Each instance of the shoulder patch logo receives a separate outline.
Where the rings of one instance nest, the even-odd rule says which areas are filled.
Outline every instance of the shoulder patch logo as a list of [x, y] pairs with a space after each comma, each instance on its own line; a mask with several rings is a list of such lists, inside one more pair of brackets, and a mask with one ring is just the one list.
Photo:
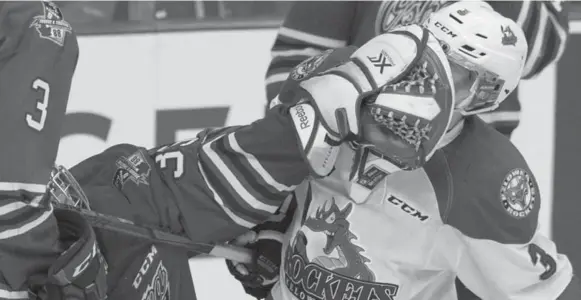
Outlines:
[[302, 62], [291, 71], [290, 77], [294, 80], [298, 81], [303, 79], [311, 74], [314, 70], [318, 68], [321, 64], [333, 50], [328, 50], [305, 60]]
[[118, 168], [114, 175], [113, 180], [113, 185], [120, 190], [122, 190], [125, 183], [129, 180], [133, 182], [137, 185], [143, 184], [145, 185], [149, 185], [149, 176], [151, 171], [151, 167], [147, 161], [144, 154], [139, 150], [127, 157], [120, 157], [115, 163]]
[[529, 215], [531, 211], [535, 208], [537, 195], [537, 189], [530, 175], [523, 169], [518, 168], [510, 171], [504, 178], [500, 191], [500, 196], [501, 202], [508, 214], [515, 218], [523, 218]]
[[66, 34], [72, 32], [72, 28], [69, 23], [65, 21], [61, 12], [57, 5], [49, 1], [42, 1], [44, 13], [40, 16], [35, 16], [33, 22], [29, 25], [30, 29], [34, 26], [40, 37], [51, 41], [62, 47], [66, 38]]

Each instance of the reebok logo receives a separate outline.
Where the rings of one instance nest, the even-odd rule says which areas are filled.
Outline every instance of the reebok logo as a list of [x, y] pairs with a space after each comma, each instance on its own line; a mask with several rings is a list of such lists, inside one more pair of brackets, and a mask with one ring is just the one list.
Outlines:
[[378, 56], [373, 57], [367, 56], [368, 60], [373, 64], [373, 66], [380, 68], [379, 69], [380, 74], [383, 74], [384, 68], [393, 66], [394, 64], [390, 56], [383, 50], [382, 49]]
[[315, 117], [315, 112], [314, 108], [310, 105], [305, 103], [296, 105], [290, 108], [289, 113], [291, 117], [297, 133], [299, 137], [304, 150], [308, 152], [310, 148], [312, 136], [315, 131], [315, 126], [317, 125]]
[[299, 121], [299, 125], [301, 129], [305, 129], [311, 126], [309, 122], [309, 120], [302, 105], [297, 105], [296, 107], [295, 114]]

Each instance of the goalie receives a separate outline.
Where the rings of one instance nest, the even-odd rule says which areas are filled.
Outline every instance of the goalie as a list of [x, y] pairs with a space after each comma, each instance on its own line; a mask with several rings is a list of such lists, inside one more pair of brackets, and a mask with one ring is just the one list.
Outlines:
[[[304, 62], [292, 72], [278, 98], [284, 100], [251, 125], [203, 130], [197, 138], [147, 150], [127, 143], [115, 146], [70, 169], [88, 197], [92, 209], [188, 236], [193, 242], [224, 243], [266, 223], [288, 197], [296, 198], [297, 206], [280, 251], [269, 252], [260, 242], [248, 246], [256, 251], [257, 265], [236, 265], [237, 277], [250, 287], [261, 289], [273, 299], [340, 299], [359, 296], [368, 299], [455, 299], [454, 279], [456, 274], [483, 299], [580, 299], [580, 291], [567, 258], [557, 252], [554, 244], [536, 231], [540, 200], [533, 174], [511, 142], [470, 113], [494, 108], [517, 87], [528, 49], [522, 30], [512, 21], [475, 2], [455, 3], [433, 15], [424, 26], [410, 25], [376, 37], [358, 49], [352, 46], [328, 51]], [[186, 260], [193, 254], [167, 245], [126, 237], [118, 232], [96, 230], [97, 241], [108, 264], [109, 299], [190, 299], [194, 293]], [[276, 270], [277, 262], [281, 263], [279, 282]]]

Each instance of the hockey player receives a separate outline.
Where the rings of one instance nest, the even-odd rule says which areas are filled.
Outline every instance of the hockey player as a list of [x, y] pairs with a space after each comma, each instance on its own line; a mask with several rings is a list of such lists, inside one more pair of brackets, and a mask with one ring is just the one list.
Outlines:
[[[538, 232], [538, 214], [540, 206], [540, 195], [533, 174], [520, 154], [507, 139], [486, 125], [475, 113], [492, 110], [517, 87], [525, 61], [527, 47], [524, 35], [517, 24], [475, 2], [453, 4], [435, 13], [426, 21], [426, 26], [440, 42], [450, 61], [456, 93], [456, 107], [448, 132], [429, 161], [420, 170], [392, 173], [393, 163], [377, 154], [377, 145], [381, 145], [385, 131], [364, 125], [375, 147], [358, 157], [368, 163], [354, 176], [349, 164], [337, 164], [335, 172], [325, 179], [313, 181], [296, 189], [294, 194], [298, 204], [285, 236], [281, 259], [274, 234], [262, 235], [263, 230], [280, 230], [286, 227], [271, 221], [259, 226], [255, 234], [245, 235], [243, 239], [259, 242], [248, 246], [256, 251], [260, 263], [251, 266], [229, 263], [230, 271], [244, 284], [246, 292], [261, 299], [278, 278], [268, 299], [282, 300], [301, 299], [471, 299], [472, 295], [457, 294], [453, 281], [457, 275], [480, 299], [580, 299], [581, 290], [566, 257], [557, 252], [554, 244]], [[426, 99], [422, 92], [431, 78], [420, 72], [411, 78], [407, 88], [397, 91], [398, 85], [385, 89], [404, 95], [402, 103], [390, 93], [391, 105], [400, 105], [401, 110], [422, 105]], [[371, 109], [373, 119], [398, 132], [408, 128], [380, 109]], [[368, 57], [380, 68], [397, 66], [391, 52]], [[397, 28], [389, 36], [415, 32], [413, 27]], [[275, 263], [281, 263], [280, 276], [272, 271]], [[300, 73], [303, 63], [289, 75]], [[385, 38], [395, 46], [403, 43]], [[341, 184], [350, 179], [350, 185]]]
[[[374, 38], [360, 48], [349, 47], [328, 51], [304, 62], [292, 72], [280, 96], [282, 104], [268, 111], [265, 117], [249, 125], [204, 130], [196, 138], [147, 150], [130, 144], [117, 145], [77, 165], [71, 170], [85, 191], [94, 210], [184, 234], [194, 242], [224, 243], [269, 220], [289, 195], [297, 199], [298, 205], [285, 249], [281, 279], [273, 291], [275, 299], [340, 299], [358, 296], [370, 299], [418, 299], [452, 295], [454, 278], [457, 272], [483, 297], [498, 299], [513, 297], [550, 299], [573, 289], [571, 267], [566, 257], [559, 255], [550, 241], [535, 233], [539, 199], [533, 175], [510, 143], [475, 117], [453, 118], [454, 107], [467, 112], [476, 108], [493, 107], [516, 88], [526, 54], [526, 41], [515, 23], [479, 6], [461, 6], [463, 13], [481, 15], [473, 22], [453, 27], [449, 20], [437, 19], [459, 32], [481, 28], [483, 56], [491, 65], [459, 60], [457, 42], [442, 45], [429, 31], [416, 25]], [[98, 229], [98, 242], [109, 265], [109, 299], [181, 299], [193, 297], [187, 261], [192, 253]], [[492, 259], [502, 263], [505, 273], [496, 274], [489, 264]], [[460, 37], [453, 41], [475, 42]], [[510, 71], [496, 70], [500, 64]], [[442, 30], [431, 24], [431, 31]], [[414, 182], [413, 190], [404, 185]]]
[[[0, 299], [5, 300], [29, 299], [29, 294], [49, 292], [52, 296], [62, 298], [84, 294], [91, 295], [90, 289], [101, 285], [94, 284], [99, 268], [87, 270], [86, 266], [98, 267], [98, 260], [86, 259], [92, 257], [95, 241], [91, 229], [81, 217], [65, 212], [54, 212], [44, 196], [47, 182], [56, 157], [58, 146], [72, 79], [79, 53], [76, 37], [71, 27], [54, 3], [38, 1], [12, 2], [0, 1], [0, 139], [3, 143], [0, 147]], [[40, 286], [46, 286], [46, 290], [39, 290]], [[104, 279], [104, 267], [100, 277]]]
[[[423, 68], [440, 79], [431, 83], [439, 92], [427, 98], [427, 104], [403, 110], [394, 118], [411, 126], [409, 133], [418, 133], [418, 139], [410, 146], [399, 136], [393, 134], [391, 143], [397, 156], [385, 150], [385, 157], [390, 157], [403, 168], [418, 167], [434, 149], [446, 130], [453, 106], [450, 69], [438, 42], [420, 29], [416, 37], [404, 32], [398, 41], [410, 45], [403, 56], [380, 38], [360, 49], [349, 47], [315, 57], [293, 76], [285, 95], [301, 105], [287, 106], [281, 105], [270, 111], [264, 118], [246, 126], [220, 128], [202, 131], [197, 138], [148, 150], [127, 144], [117, 145], [72, 167], [71, 171], [88, 197], [91, 209], [187, 236], [194, 242], [223, 243], [231, 240], [268, 219], [299, 184], [311, 176], [325, 177], [332, 171], [343, 143], [364, 144], [357, 116], [363, 103], [374, 102], [374, 107], [388, 110], [403, 109], [397, 106], [390, 108], [390, 103], [384, 99], [373, 100], [382, 86], [410, 72], [413, 67]], [[108, 265], [108, 299], [192, 299], [194, 291], [187, 261], [194, 254], [175, 247], [131, 237], [117, 232], [96, 229], [97, 240]], [[330, 68], [340, 76], [320, 83], [313, 76], [312, 87], [299, 87], [296, 80], [308, 78]], [[368, 56], [388, 55], [395, 66], [377, 68]], [[420, 46], [411, 41], [420, 38]], [[339, 119], [335, 120], [334, 111], [338, 111]], [[349, 119], [349, 127], [342, 126]]]
[[[445, 0], [417, 1], [410, 0], [400, 1], [298, 1], [293, 5], [280, 28], [272, 49], [272, 59], [266, 75], [266, 91], [269, 102], [277, 95], [290, 70], [300, 62], [327, 49], [342, 47], [346, 45], [360, 46], [378, 34], [384, 33], [398, 26], [412, 23], [419, 24], [427, 18], [429, 14], [453, 2]], [[487, 1], [496, 11], [518, 23], [524, 30], [529, 45], [528, 58], [522, 77], [528, 79], [540, 73], [546, 66], [558, 60], [564, 50], [568, 34], [568, 10], [565, 1], [528, 1]], [[518, 125], [519, 121], [520, 105], [516, 91], [494, 111], [487, 112], [481, 116], [484, 120], [493, 124], [497, 130], [509, 136]]]

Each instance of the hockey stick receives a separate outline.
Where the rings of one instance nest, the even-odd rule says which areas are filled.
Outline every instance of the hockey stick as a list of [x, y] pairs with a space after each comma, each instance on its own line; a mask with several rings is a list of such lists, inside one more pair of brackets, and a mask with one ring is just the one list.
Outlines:
[[102, 229], [126, 234], [132, 236], [145, 239], [155, 243], [162, 243], [184, 249], [201, 254], [206, 254], [211, 256], [224, 258], [230, 260], [242, 263], [251, 263], [252, 258], [252, 254], [250, 250], [246, 248], [229, 245], [219, 245], [194, 242], [187, 237], [173, 233], [169, 233], [153, 227], [137, 224], [134, 222], [121, 218], [103, 214], [69, 205], [52, 202], [56, 208], [71, 210], [78, 212], [88, 221], [91, 226]]
[[230, 260], [242, 263], [252, 263], [252, 253], [249, 249], [237, 246], [229, 245], [219, 245], [207, 243], [194, 242], [189, 238], [183, 235], [168, 232], [152, 226], [138, 223], [122, 218], [96, 212], [91, 209], [89, 200], [72, 174], [64, 166], [56, 166], [51, 173], [51, 179], [48, 186], [48, 193], [51, 197], [50, 202], [57, 208], [75, 211], [83, 216], [89, 223], [93, 227], [126, 234], [132, 236], [145, 239], [155, 243], [161, 243], [184, 249], [201, 254], [205, 254], [216, 257], [221, 257]]

